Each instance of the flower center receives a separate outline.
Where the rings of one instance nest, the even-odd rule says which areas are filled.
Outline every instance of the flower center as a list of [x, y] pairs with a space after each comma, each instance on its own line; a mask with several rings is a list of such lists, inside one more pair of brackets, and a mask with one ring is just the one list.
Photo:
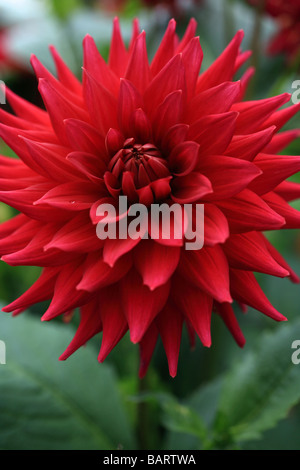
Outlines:
[[140, 188], [149, 184], [150, 182], [170, 175], [168, 168], [166, 159], [164, 159], [156, 146], [151, 143], [142, 144], [136, 143], [134, 138], [130, 138], [125, 141], [122, 149], [117, 152], [111, 160], [108, 168], [117, 179], [121, 182], [122, 174], [127, 171], [131, 172], [133, 176], [136, 188]]

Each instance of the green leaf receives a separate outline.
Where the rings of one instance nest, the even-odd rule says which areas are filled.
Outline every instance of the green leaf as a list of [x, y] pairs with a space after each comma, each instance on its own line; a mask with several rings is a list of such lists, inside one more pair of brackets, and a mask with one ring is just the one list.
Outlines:
[[74, 10], [81, 7], [81, 1], [79, 0], [63, 0], [65, 1], [57, 0], [51, 0], [52, 6], [53, 4], [53, 9], [57, 16], [64, 19], [68, 17], [72, 12]]
[[181, 404], [174, 400], [167, 400], [163, 405], [163, 412], [162, 422], [165, 427], [170, 431], [189, 434], [198, 437], [200, 441], [204, 441], [207, 437], [207, 430], [202, 420], [198, 414], [192, 409], [185, 405]]
[[282, 419], [286, 417], [290, 409], [300, 401], [300, 366], [295, 365], [292, 361], [292, 344], [294, 340], [300, 339], [300, 320], [288, 324], [279, 324], [274, 333], [269, 333], [262, 336], [255, 350], [248, 354], [230, 371], [225, 380], [224, 387], [221, 393], [218, 415], [216, 426], [217, 440], [223, 442], [233, 442], [237, 443], [253, 439], [258, 439], [264, 431], [271, 429]]
[[137, 403], [146, 402], [154, 402], [159, 406], [162, 412], [160, 420], [163, 426], [171, 433], [175, 433], [186, 434], [197, 438], [197, 442], [199, 443], [207, 440], [207, 429], [205, 424], [199, 414], [185, 403], [179, 402], [176, 397], [167, 392], [161, 392], [157, 393], [153, 392], [145, 392], [131, 397], [131, 400]]
[[2, 313], [0, 317], [0, 338], [6, 344], [6, 364], [0, 365], [0, 413], [1, 417], [0, 436], [0, 449], [11, 450], [41, 450], [103, 449], [107, 450], [119, 448], [132, 449], [135, 445], [130, 426], [117, 387], [117, 381], [112, 368], [97, 362], [97, 352], [87, 345], [79, 350], [66, 361], [58, 361], [59, 356], [72, 339], [74, 332], [70, 325], [44, 323], [26, 312], [15, 318]]
[[[166, 444], [164, 448], [192, 450], [199, 447], [206, 448], [210, 448], [213, 438], [211, 429], [215, 418], [223, 377], [221, 376], [210, 382], [204, 384], [200, 387], [189, 397], [184, 400], [183, 405], [183, 409], [188, 411], [187, 415], [190, 420], [188, 428], [181, 424], [186, 424], [186, 419], [178, 426], [176, 422], [168, 426], [169, 433], [166, 437]], [[179, 412], [175, 418], [180, 418]], [[174, 421], [174, 416], [169, 418]]]

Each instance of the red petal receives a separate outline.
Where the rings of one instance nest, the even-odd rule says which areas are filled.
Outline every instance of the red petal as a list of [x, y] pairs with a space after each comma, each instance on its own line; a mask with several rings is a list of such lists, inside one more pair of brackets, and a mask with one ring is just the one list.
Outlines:
[[152, 140], [152, 127], [150, 122], [144, 111], [140, 108], [136, 109], [138, 110], [135, 110], [131, 118], [131, 122], [132, 134], [134, 138], [135, 138], [137, 142], [151, 142]]
[[232, 295], [234, 299], [240, 302], [250, 306], [277, 321], [285, 321], [286, 319], [283, 315], [278, 312], [271, 304], [261, 289], [253, 273], [239, 270], [231, 269], [230, 272], [230, 283]]
[[54, 289], [56, 278], [60, 270], [56, 268], [45, 268], [40, 276], [36, 282], [23, 294], [17, 299], [7, 306], [2, 308], [3, 312], [13, 312], [14, 310], [27, 308], [34, 304], [48, 300], [52, 297]]
[[182, 332], [183, 321], [183, 317], [181, 313], [172, 305], [168, 303], [164, 308], [158, 315], [155, 321], [157, 326], [161, 337], [168, 361], [169, 368], [169, 372], [171, 377], [175, 377], [177, 373], [177, 367], [179, 355]]
[[205, 116], [224, 113], [229, 111], [233, 104], [236, 100], [240, 93], [240, 82], [225, 82], [200, 93], [191, 100], [186, 108], [184, 117], [187, 124], [192, 124]]
[[80, 96], [82, 92], [82, 85], [74, 74], [65, 63], [54, 47], [50, 45], [50, 51], [55, 63], [56, 68], [59, 81], [67, 88], [71, 90], [74, 93]]
[[59, 230], [56, 232], [50, 242], [43, 247], [46, 252], [52, 248], [56, 248], [65, 252], [85, 253], [98, 250], [102, 247], [104, 242], [97, 237], [95, 228], [91, 223], [89, 216], [86, 213], [80, 214], [73, 218], [68, 222]]
[[125, 75], [125, 78], [132, 82], [141, 93], [143, 93], [147, 87], [149, 83], [150, 79], [150, 71], [147, 54], [146, 41], [146, 36], [144, 30], [136, 39], [132, 50]]
[[266, 230], [272, 230], [282, 228], [285, 224], [285, 219], [269, 207], [258, 195], [247, 189], [244, 189], [241, 193], [227, 201], [218, 202], [218, 205], [227, 218], [231, 233], [240, 233], [255, 230], [261, 231]]
[[257, 154], [262, 151], [265, 147], [271, 140], [277, 128], [273, 126], [262, 131], [255, 133], [247, 135], [235, 135], [226, 150], [226, 155], [249, 161], [253, 161]]
[[168, 131], [172, 127], [179, 123], [181, 119], [182, 113], [182, 90], [178, 90], [173, 92], [166, 96], [165, 100], [159, 106], [153, 118], [154, 136], [156, 142], [160, 144]]
[[27, 139], [28, 138], [21, 137], [24, 141], [33, 160], [34, 160], [36, 169], [39, 169], [39, 173], [48, 179], [50, 178], [61, 183], [66, 181], [68, 179], [78, 179], [80, 176], [80, 172], [75, 169], [68, 161], [66, 157], [68, 150], [63, 147], [53, 144], [41, 143]]
[[79, 151], [75, 152], [72, 152], [68, 154], [66, 159], [76, 168], [81, 172], [81, 178], [84, 174], [88, 178], [94, 183], [99, 184], [99, 186], [103, 185], [102, 179], [105, 171], [107, 170], [107, 166], [105, 162], [100, 158], [92, 154]]
[[183, 37], [181, 41], [180, 41], [176, 50], [176, 53], [179, 53], [183, 51], [184, 49], [188, 44], [194, 37], [196, 33], [197, 25], [196, 19], [192, 18], [189, 21], [189, 22]]
[[199, 92], [215, 86], [223, 82], [227, 81], [232, 80], [235, 70], [235, 63], [239, 53], [239, 49], [244, 36], [244, 32], [240, 30], [237, 33], [225, 50], [222, 53], [204, 73], [200, 75], [197, 85], [197, 94]]
[[190, 127], [189, 133], [188, 135], [189, 139], [197, 141], [201, 147], [201, 155], [214, 154], [221, 154], [225, 151], [232, 139], [235, 129], [235, 124], [238, 114], [233, 112], [207, 116], [200, 119]]
[[77, 290], [84, 290], [91, 293], [101, 288], [108, 286], [117, 282], [128, 272], [132, 265], [132, 258], [130, 255], [126, 255], [117, 260], [114, 266], [110, 267], [102, 258], [102, 252], [98, 257], [95, 253], [91, 253], [87, 258], [84, 266], [82, 278], [76, 287]]
[[[256, 179], [261, 174], [261, 170], [254, 164], [246, 161], [226, 156], [211, 156], [199, 160], [199, 164], [197, 168], [202, 174], [208, 178], [212, 185], [213, 190], [212, 194], [208, 194], [205, 198], [208, 201], [213, 201], [231, 198], [249, 186], [249, 183]], [[223, 171], [219, 171], [221, 167]]]
[[300, 214], [299, 210], [292, 207], [282, 198], [274, 192], [270, 192], [263, 196], [264, 201], [277, 213], [285, 219], [285, 225], [281, 228], [288, 229], [300, 229]]
[[63, 96], [69, 101], [73, 103], [78, 107], [82, 107], [83, 103], [82, 96], [82, 92], [81, 87], [79, 92], [74, 93], [71, 88], [71, 84], [66, 87], [49, 72], [47, 68], [43, 66], [43, 64], [39, 61], [35, 55], [32, 55], [30, 61], [33, 68], [35, 74], [39, 81], [44, 78], [59, 94]]
[[225, 216], [218, 207], [212, 204], [206, 203], [204, 207], [204, 241], [205, 245], [212, 246], [221, 243], [225, 242], [229, 236], [229, 228], [227, 220]]
[[2, 260], [12, 266], [17, 266], [21, 265], [28, 266], [39, 266], [44, 267], [61, 266], [73, 259], [74, 259], [74, 254], [62, 252], [58, 250], [54, 250], [50, 253], [45, 253], [44, 246], [49, 243], [52, 233], [57, 231], [60, 225], [56, 224], [45, 224], [36, 232], [27, 245], [23, 248], [10, 254], [3, 256]]
[[46, 204], [55, 207], [71, 211], [78, 211], [88, 209], [90, 208], [99, 195], [97, 187], [90, 183], [81, 181], [81, 182], [64, 183], [55, 187], [49, 191], [39, 199], [34, 202], [34, 205]]
[[109, 239], [105, 240], [105, 243], [103, 253], [103, 258], [105, 262], [111, 267], [113, 267], [119, 258], [125, 254], [131, 251], [141, 240], [141, 238], [135, 239], [128, 238], [126, 239]]
[[174, 55], [175, 43], [175, 37], [176, 23], [174, 19], [170, 19], [168, 26], [161, 42], [157, 50], [151, 63], [151, 72], [153, 77], [159, 72]]
[[292, 130], [290, 131], [285, 131], [280, 133], [273, 136], [272, 140], [264, 149], [264, 153], [276, 154], [282, 151], [292, 142], [296, 139], [300, 137], [300, 130]]
[[255, 158], [254, 162], [263, 173], [255, 179], [249, 186], [249, 189], [261, 195], [270, 192], [284, 180], [296, 173], [300, 170], [300, 157], [292, 156], [274, 155], [264, 154], [260, 154]]
[[184, 89], [185, 83], [185, 72], [181, 56], [178, 54], [172, 58], [154, 78], [150, 83], [144, 95], [145, 109], [150, 118], [156, 110], [160, 103], [162, 103], [166, 96], [175, 91]]
[[229, 289], [229, 271], [227, 259], [222, 249], [219, 245], [212, 247], [205, 247], [197, 251], [183, 251], [178, 268], [181, 275], [190, 282], [220, 302], [232, 302], [232, 301]]
[[107, 157], [104, 139], [98, 131], [94, 127], [83, 121], [75, 119], [66, 119], [64, 122], [66, 128], [66, 132], [71, 146], [74, 150], [84, 152], [90, 153], [97, 156], [103, 160], [107, 160]]
[[111, 45], [109, 55], [109, 66], [115, 73], [119, 77], [123, 77], [127, 65], [128, 55], [121, 34], [119, 20], [116, 16], [113, 23], [113, 32], [111, 41]]
[[207, 347], [211, 347], [211, 320], [212, 306], [213, 302], [212, 298], [202, 291], [192, 285], [184, 279], [177, 277], [172, 284], [172, 297], [176, 306], [181, 312], [190, 322], [202, 342], [203, 346]]
[[295, 283], [300, 283], [300, 279], [296, 273], [295, 273], [282, 256], [275, 248], [266, 237], [262, 234], [260, 234], [268, 250], [273, 258], [285, 269], [289, 272], [289, 276], [291, 281]]
[[176, 125], [170, 128], [167, 132], [163, 139], [161, 146], [163, 151], [163, 153], [168, 154], [171, 152], [174, 147], [182, 143], [186, 140], [187, 134], [188, 134], [189, 126], [185, 124], [176, 124]]
[[110, 128], [107, 134], [105, 139], [105, 143], [106, 149], [108, 154], [112, 157], [121, 149], [123, 148], [124, 140], [125, 140], [123, 135], [116, 129]]
[[145, 334], [141, 340], [139, 344], [140, 352], [140, 357], [139, 378], [142, 379], [146, 375], [153, 353], [157, 342], [158, 334], [158, 330], [154, 322], [148, 329]]
[[148, 286], [150, 290], [153, 290], [167, 282], [170, 278], [176, 269], [179, 261], [180, 253], [180, 248], [161, 245], [152, 240], [144, 240], [134, 249], [134, 264], [140, 275], [142, 276], [144, 285]]
[[191, 141], [186, 141], [173, 148], [168, 160], [172, 173], [176, 175], [184, 176], [193, 171], [198, 161], [199, 148], [199, 144], [195, 142]]
[[94, 40], [90, 35], [86, 35], [83, 41], [83, 49], [84, 67], [94, 79], [102, 83], [103, 86], [108, 90], [115, 96], [117, 96], [119, 88], [119, 80], [117, 76], [106, 63], [100, 54], [98, 50]]
[[278, 132], [288, 121], [290, 121], [291, 120], [293, 116], [299, 112], [300, 108], [300, 103], [293, 105], [282, 109], [277, 111], [272, 114], [262, 123], [261, 128], [265, 129], [264, 128], [272, 126], [276, 126]]
[[132, 137], [131, 132], [131, 126], [130, 126], [134, 113], [137, 109], [142, 108], [142, 99], [138, 91], [132, 83], [125, 79], [121, 79], [120, 86], [120, 91], [118, 103], [118, 119], [120, 127], [125, 136]]
[[278, 264], [270, 254], [266, 246], [259, 233], [251, 232], [250, 233], [233, 235], [227, 240], [223, 247], [224, 251], [229, 263], [230, 267], [237, 269], [249, 270], [264, 273], [275, 276], [284, 277], [288, 276], [289, 272]]
[[80, 308], [80, 322], [75, 335], [71, 342], [67, 348], [64, 352], [59, 358], [59, 360], [65, 360], [71, 355], [78, 349], [82, 346], [86, 344], [91, 338], [101, 331], [102, 327], [101, 318], [99, 312], [99, 301], [97, 297], [88, 303]]
[[[6, 236], [1, 236], [0, 243], [0, 250], [1, 256], [21, 250], [26, 246], [33, 237], [35, 235], [36, 231], [40, 229], [40, 222], [33, 220], [29, 220], [27, 221], [23, 219], [23, 223], [20, 224], [16, 229], [12, 231]], [[19, 219], [20, 223], [22, 219]]]
[[107, 356], [117, 344], [125, 334], [128, 329], [127, 322], [122, 310], [121, 304], [119, 300], [119, 291], [116, 285], [101, 290], [99, 297], [100, 311], [102, 323], [103, 333], [100, 351], [98, 357], [98, 362], [103, 362]]
[[64, 120], [69, 118], [73, 118], [89, 122], [89, 116], [84, 109], [77, 106], [60, 93], [45, 79], [40, 79], [39, 84], [39, 89], [51, 120], [53, 128], [62, 143], [68, 146], [69, 142], [66, 135]]
[[295, 182], [287, 181], [285, 181], [281, 183], [274, 189], [275, 192], [285, 200], [289, 202], [294, 200], [300, 198], [300, 184]]
[[203, 52], [199, 41], [199, 37], [194, 37], [185, 47], [182, 52], [182, 57], [184, 66], [186, 70], [186, 78], [187, 98], [190, 99], [194, 94], [203, 58]]
[[236, 342], [241, 348], [244, 346], [246, 341], [242, 332], [239, 326], [232, 307], [231, 304], [227, 303], [223, 303], [221, 304], [217, 304], [216, 307], [218, 312], [223, 320], [229, 331], [230, 331]]
[[82, 265], [76, 261], [68, 265], [65, 265], [59, 272], [55, 285], [54, 292], [50, 305], [42, 317], [42, 321], [48, 321], [68, 311], [86, 304], [91, 298], [90, 294], [86, 292], [76, 290], [76, 287], [82, 275]]
[[197, 172], [192, 172], [185, 176], [180, 176], [174, 179], [171, 184], [173, 192], [172, 198], [175, 202], [182, 203], [189, 203], [193, 202], [198, 201], [206, 195], [212, 193], [213, 191], [211, 183], [208, 178], [201, 174]]
[[148, 287], [144, 286], [141, 278], [135, 270], [131, 270], [127, 276], [120, 281], [121, 287], [121, 297], [124, 310], [129, 326], [130, 334], [130, 338], [133, 343], [140, 342], [145, 333], [156, 316], [163, 308], [168, 298], [170, 286], [169, 283], [163, 285], [151, 292]]
[[51, 127], [51, 124], [48, 113], [44, 110], [37, 106], [20, 97], [14, 93], [6, 86], [5, 89], [7, 98], [11, 106], [14, 111], [18, 116], [22, 116], [22, 118], [34, 123], [38, 122], [39, 123], [47, 127]]
[[[236, 134], [242, 134], [256, 132], [262, 124], [267, 122], [266, 120], [280, 107], [285, 104], [290, 100], [290, 95], [287, 93], [281, 95], [270, 98], [258, 100], [254, 100], [246, 102], [241, 102], [233, 105], [232, 110], [239, 112], [239, 116], [237, 120], [236, 127]], [[267, 125], [264, 125], [264, 128], [272, 126], [275, 123], [271, 122]]]
[[111, 127], [117, 127], [117, 100], [99, 81], [95, 79], [85, 70], [83, 70], [84, 77], [83, 88], [83, 93], [86, 105], [92, 120], [95, 124], [100, 133], [104, 136]]

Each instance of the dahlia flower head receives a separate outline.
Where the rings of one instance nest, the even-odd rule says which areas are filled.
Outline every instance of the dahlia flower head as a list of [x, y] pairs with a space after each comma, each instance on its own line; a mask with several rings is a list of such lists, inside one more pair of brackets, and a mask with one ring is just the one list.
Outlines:
[[[271, 41], [268, 48], [270, 54], [275, 55], [280, 54], [284, 54], [290, 62], [299, 59], [300, 53], [300, 5], [299, 0], [265, 0], [264, 8], [266, 13], [273, 17], [277, 21], [279, 29], [278, 33], [274, 37]], [[248, 0], [250, 4], [258, 6], [260, 0]]]
[[[81, 316], [74, 338], [59, 358], [65, 360], [92, 337], [102, 331], [99, 359], [101, 363], [127, 332], [131, 341], [139, 345], [141, 378], [146, 372], [159, 336], [166, 354], [170, 375], [176, 376], [183, 327], [187, 330], [192, 346], [199, 336], [204, 347], [211, 347], [211, 315], [219, 315], [240, 347], [246, 343], [235, 316], [250, 306], [277, 321], [287, 320], [271, 304], [258, 284], [254, 271], [299, 281], [295, 273], [264, 235], [263, 231], [300, 228], [300, 214], [288, 203], [300, 196], [300, 185], [285, 180], [300, 170], [300, 157], [277, 154], [299, 135], [299, 130], [279, 131], [299, 109], [299, 105], [285, 106], [290, 100], [289, 94], [253, 101], [243, 100], [253, 69], [248, 69], [239, 81], [233, 78], [251, 54], [240, 50], [244, 32], [239, 31], [224, 51], [206, 71], [201, 70], [203, 54], [196, 32], [196, 21], [191, 20], [182, 39], [177, 37], [175, 20], [171, 20], [152, 60], [148, 60], [145, 32], [140, 32], [137, 19], [133, 23], [132, 38], [128, 47], [124, 46], [117, 17], [114, 21], [108, 62], [100, 55], [91, 36], [84, 37], [82, 82], [76, 78], [52, 46], [51, 50], [57, 70], [57, 78], [50, 73], [34, 55], [31, 60], [45, 108], [41, 109], [19, 97], [7, 88], [7, 98], [15, 114], [0, 110], [0, 135], [19, 158], [1, 157], [0, 201], [18, 210], [18, 215], [0, 225], [0, 259], [12, 266], [40, 266], [41, 275], [28, 290], [2, 310], [17, 315], [34, 304], [49, 300], [41, 320], [48, 321], [60, 316], [70, 319], [75, 310]], [[119, 196], [126, 196], [130, 207], [137, 202], [149, 208], [154, 204], [204, 205], [204, 246], [197, 250], [185, 250], [185, 231], [180, 238], [149, 237], [99, 239], [96, 234], [97, 208], [104, 202], [116, 207], [116, 217], [109, 222], [119, 224], [122, 216], [118, 211]]]

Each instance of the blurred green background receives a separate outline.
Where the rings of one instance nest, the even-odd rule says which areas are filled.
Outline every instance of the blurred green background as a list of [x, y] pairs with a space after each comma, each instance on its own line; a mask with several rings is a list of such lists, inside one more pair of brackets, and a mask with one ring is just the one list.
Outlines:
[[[300, 287], [287, 280], [260, 275], [259, 280], [264, 291], [275, 307], [290, 319], [286, 324], [279, 324], [251, 309], [245, 314], [236, 312], [247, 342], [243, 350], [238, 348], [220, 319], [214, 316], [212, 327], [213, 347], [206, 351], [198, 341], [191, 351], [187, 334], [183, 338], [177, 376], [174, 380], [169, 377], [166, 358], [161, 343], [157, 346], [148, 374], [141, 382], [138, 378], [139, 354], [138, 347], [131, 344], [127, 334], [102, 365], [96, 363], [101, 337], [97, 336], [65, 362], [59, 362], [58, 358], [70, 341], [76, 329], [77, 317], [68, 325], [59, 318], [49, 323], [38, 321], [46, 306], [37, 305], [17, 318], [2, 313], [0, 317], [0, 339], [6, 343], [6, 364], [0, 364], [0, 449], [182, 449], [300, 449], [300, 367], [291, 362], [291, 343], [300, 338], [300, 317], [299, 313]], [[40, 103], [36, 83], [29, 62], [32, 52], [54, 73], [48, 46], [53, 43], [74, 72], [80, 77], [82, 60], [81, 41], [87, 32], [94, 37], [103, 56], [107, 57], [111, 34], [112, 17], [120, 15], [123, 36], [127, 42], [130, 36], [132, 19], [137, 16], [146, 32], [150, 59], [173, 13], [161, 5], [154, 8], [146, 7], [141, 1], [105, 2], [98, 0], [16, 0], [8, 2], [0, 0], [0, 29], [6, 38], [0, 44], [14, 64], [0, 59], [0, 78], [15, 92], [33, 102]], [[249, 90], [249, 98], [256, 99], [286, 92], [293, 93], [292, 82], [300, 77], [300, 70], [287, 68], [284, 57], [270, 57], [266, 55], [266, 45], [277, 27], [269, 17], [258, 18], [256, 12], [241, 0], [203, 0], [203, 2], [183, 2], [185, 8], [177, 15], [178, 33], [182, 34], [190, 18], [195, 17], [198, 22], [198, 32], [204, 52], [203, 70], [218, 56], [239, 28], [245, 31], [244, 49], [253, 48], [255, 52], [249, 62], [256, 66], [257, 72]], [[35, 281], [39, 273], [39, 268], [10, 267], [0, 262], [0, 300], [3, 305], [18, 297]], [[300, 276], [300, 232], [287, 230], [267, 235]], [[0, 222], [13, 216], [13, 210], [0, 204]], [[291, 145], [284, 153], [300, 155], [300, 140]], [[288, 128], [300, 128], [300, 115], [289, 123]], [[0, 141], [0, 154], [12, 155], [11, 151]]]

